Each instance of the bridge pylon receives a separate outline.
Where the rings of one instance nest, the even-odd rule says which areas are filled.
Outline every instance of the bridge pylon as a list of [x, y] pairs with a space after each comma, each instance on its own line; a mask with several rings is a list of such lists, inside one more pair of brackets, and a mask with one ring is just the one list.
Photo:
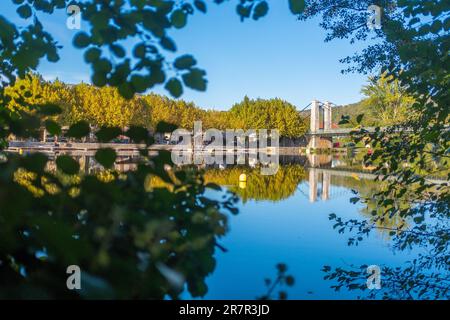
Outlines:
[[321, 148], [320, 141], [321, 140], [320, 135], [317, 134], [323, 131], [328, 131], [332, 129], [332, 104], [329, 102], [322, 103], [317, 100], [313, 100], [311, 104], [310, 127], [311, 137], [307, 147], [307, 152], [311, 152], [313, 150]]

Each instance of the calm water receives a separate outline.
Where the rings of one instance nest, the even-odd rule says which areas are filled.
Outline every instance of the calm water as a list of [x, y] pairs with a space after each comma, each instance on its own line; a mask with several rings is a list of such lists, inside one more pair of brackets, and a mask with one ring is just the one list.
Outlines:
[[338, 266], [382, 264], [398, 265], [411, 258], [412, 253], [404, 252], [395, 254], [391, 249], [386, 235], [376, 234], [363, 242], [358, 246], [347, 246], [348, 235], [339, 233], [333, 229], [328, 217], [329, 212], [347, 218], [363, 218], [359, 211], [363, 206], [349, 204], [350, 194], [344, 195], [348, 188], [332, 186], [338, 192], [342, 192], [341, 196], [325, 201], [320, 200], [311, 204], [301, 191], [308, 188], [308, 182], [302, 182], [299, 186], [300, 190], [288, 198], [277, 202], [251, 200], [244, 204], [240, 204], [240, 214], [230, 218], [230, 232], [220, 243], [230, 251], [223, 253], [219, 251], [216, 255], [217, 265], [215, 272], [207, 281], [209, 289], [206, 299], [253, 299], [265, 292], [264, 279], [268, 277], [273, 279], [275, 275], [275, 264], [279, 262], [287, 263], [289, 271], [296, 279], [295, 285], [287, 290], [290, 299], [339, 299], [356, 297], [356, 293], [336, 292], [330, 288], [331, 282], [323, 280], [324, 273], [320, 271], [324, 265]]
[[[230, 231], [220, 242], [229, 251], [225, 253], [220, 251], [216, 253], [217, 264], [215, 272], [207, 279], [209, 289], [205, 299], [252, 299], [265, 293], [264, 278], [274, 279], [276, 275], [275, 265], [280, 262], [287, 264], [289, 272], [295, 277], [295, 285], [287, 289], [288, 299], [355, 299], [361, 292], [335, 291], [329, 287], [334, 283], [323, 280], [324, 274], [321, 270], [324, 265], [349, 267], [351, 265], [401, 265], [415, 256], [417, 252], [394, 252], [390, 246], [388, 233], [376, 232], [357, 246], [347, 246], [348, 234], [340, 234], [332, 228], [333, 224], [329, 219], [329, 213], [335, 213], [345, 219], [364, 219], [369, 216], [363, 212], [364, 205], [350, 203], [350, 198], [355, 196], [352, 189], [366, 196], [377, 190], [377, 184], [368, 177], [365, 178], [349, 171], [356, 170], [354, 160], [341, 161], [326, 157], [317, 163], [318, 169], [309, 169], [312, 161], [301, 157], [292, 159], [294, 164], [285, 163], [275, 177], [268, 178], [263, 181], [257, 171], [244, 167], [221, 170], [226, 172], [227, 178], [235, 181], [223, 181], [214, 178], [241, 196], [238, 215], [230, 217]], [[238, 188], [238, 172], [249, 172], [247, 185], [243, 188]], [[207, 177], [220, 175], [220, 169], [207, 170]], [[251, 184], [256, 184], [258, 188], [253, 188]], [[219, 196], [212, 192], [211, 197]]]
[[[380, 182], [374, 182], [369, 170], [364, 170], [355, 157], [321, 155], [308, 157], [294, 156], [283, 156], [280, 160], [282, 165], [275, 176], [262, 176], [257, 166], [252, 165], [223, 167], [207, 167], [205, 173], [206, 181], [221, 185], [239, 196], [239, 214], [229, 217], [230, 230], [220, 241], [221, 245], [226, 248], [227, 252], [216, 250], [216, 269], [207, 279], [208, 291], [205, 299], [254, 299], [266, 293], [267, 289], [264, 283], [265, 278], [275, 279], [277, 270], [274, 266], [278, 263], [285, 263], [288, 267], [288, 273], [295, 277], [294, 287], [285, 288], [289, 299], [352, 299], [362, 294], [360, 290], [351, 292], [344, 290], [336, 292], [330, 286], [336, 283], [322, 279], [325, 275], [321, 270], [325, 265], [349, 268], [353, 265], [380, 265], [401, 266], [418, 255], [417, 251], [394, 251], [387, 232], [375, 231], [357, 246], [348, 246], [347, 241], [351, 234], [341, 234], [333, 228], [333, 222], [329, 220], [329, 214], [334, 213], [346, 220], [351, 219], [363, 220], [370, 217], [363, 204], [351, 204], [350, 199], [357, 193], [364, 197], [369, 197], [380, 189]], [[128, 158], [118, 160], [116, 168], [124, 171], [133, 169], [133, 162]], [[79, 159], [87, 170], [98, 170], [92, 159]], [[224, 193], [210, 190], [208, 196], [219, 199]], [[247, 184], [239, 183], [239, 176], [242, 172], [247, 174]], [[396, 225], [396, 220], [386, 221], [391, 227]], [[191, 298], [186, 291], [181, 298]]]

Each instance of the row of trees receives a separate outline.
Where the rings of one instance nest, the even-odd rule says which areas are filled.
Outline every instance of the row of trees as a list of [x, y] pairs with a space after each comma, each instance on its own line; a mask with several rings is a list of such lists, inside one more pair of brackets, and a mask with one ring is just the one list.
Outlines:
[[[194, 121], [202, 121], [204, 128], [231, 129], [268, 129], [277, 128], [284, 137], [297, 137], [303, 135], [308, 129], [307, 117], [302, 116], [293, 105], [281, 99], [259, 99], [253, 100], [245, 96], [242, 102], [237, 103], [228, 111], [204, 110], [191, 103], [181, 100], [176, 100], [156, 94], [138, 95], [129, 100], [122, 97], [117, 89], [109, 86], [99, 88], [83, 83], [75, 85], [69, 85], [57, 80], [52, 82], [44, 81], [40, 75], [31, 74], [17, 81], [14, 86], [7, 87], [6, 92], [14, 99], [9, 103], [11, 110], [21, 109], [21, 97], [29, 104], [40, 104], [51, 103], [59, 105], [64, 111], [58, 116], [57, 122], [62, 125], [70, 125], [80, 120], [84, 120], [94, 125], [112, 127], [142, 126], [153, 130], [158, 123], [162, 121], [173, 124], [181, 128], [193, 129]], [[398, 80], [384, 74], [378, 77], [370, 77], [367, 84], [361, 89], [366, 98], [357, 104], [336, 108], [334, 114], [333, 121], [337, 123], [343, 115], [355, 116], [364, 113], [361, 124], [367, 126], [385, 126], [403, 123], [411, 118], [413, 114], [408, 111], [415, 101]]]
[[6, 88], [7, 94], [13, 98], [8, 105], [11, 110], [17, 110], [21, 108], [23, 98], [28, 104], [56, 104], [62, 108], [62, 112], [56, 119], [60, 125], [71, 125], [83, 119], [91, 124], [104, 127], [115, 127], [142, 126], [152, 130], [162, 121], [173, 124], [181, 128], [192, 129], [195, 121], [202, 121], [203, 128], [234, 129], [272, 129], [277, 128], [283, 136], [291, 137], [300, 136], [307, 130], [306, 123], [293, 105], [281, 99], [262, 100], [264, 99], [251, 100], [246, 96], [242, 102], [236, 104], [228, 111], [204, 110], [191, 103], [155, 94], [137, 95], [128, 100], [121, 96], [117, 89], [109, 86], [99, 88], [83, 83], [75, 85], [69, 85], [57, 80], [50, 82], [35, 74], [31, 74], [19, 80], [12, 86]]

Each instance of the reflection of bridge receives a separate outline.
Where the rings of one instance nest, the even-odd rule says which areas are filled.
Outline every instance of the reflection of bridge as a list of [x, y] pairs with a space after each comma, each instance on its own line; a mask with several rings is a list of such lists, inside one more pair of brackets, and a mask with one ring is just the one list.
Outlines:
[[[357, 170], [353, 168], [337, 167], [331, 167], [332, 159], [332, 155], [326, 155], [310, 154], [307, 156], [309, 164], [309, 177], [308, 181], [309, 187], [309, 193], [308, 197], [311, 202], [315, 202], [319, 198], [325, 201], [334, 198], [351, 194], [351, 190], [347, 189], [343, 189], [333, 190], [331, 181], [333, 177], [345, 177], [352, 178], [359, 181], [360, 180], [372, 181], [379, 175], [362, 170]], [[426, 177], [425, 182], [433, 184], [450, 184], [447, 180], [440, 178]], [[394, 177], [390, 177], [390, 179], [397, 179]]]
[[332, 182], [331, 184], [332, 177], [347, 177], [352, 178], [358, 180], [373, 180], [377, 175], [364, 172], [346, 170], [318, 168], [309, 168], [309, 198], [310, 202], [316, 202], [319, 197], [324, 201], [330, 200], [332, 198], [337, 198], [343, 196], [349, 196], [352, 192], [351, 190], [346, 188], [344, 189], [341, 188], [337, 189], [332, 188]]

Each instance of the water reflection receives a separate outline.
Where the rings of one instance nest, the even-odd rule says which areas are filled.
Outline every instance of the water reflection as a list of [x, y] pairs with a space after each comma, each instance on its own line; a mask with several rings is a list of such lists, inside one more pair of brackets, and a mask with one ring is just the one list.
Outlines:
[[[230, 218], [230, 231], [221, 243], [228, 251], [215, 253], [216, 269], [207, 279], [208, 290], [205, 297], [213, 299], [235, 298], [253, 299], [265, 291], [263, 279], [272, 272], [274, 263], [281, 261], [286, 262], [296, 281], [296, 286], [288, 290], [289, 298], [300, 299], [351, 299], [361, 295], [352, 291], [336, 291], [328, 281], [324, 281], [323, 266], [330, 266], [343, 270], [352, 265], [384, 265], [387, 277], [389, 271], [416, 259], [429, 247], [420, 243], [416, 247], [400, 248], [391, 242], [392, 230], [407, 230], [415, 222], [397, 215], [387, 217], [376, 202], [357, 203], [352, 200], [357, 194], [365, 199], [388, 188], [388, 182], [374, 181], [370, 168], [364, 168], [357, 157], [330, 155], [280, 155], [280, 170], [273, 176], [261, 176], [258, 162], [244, 165], [198, 165], [204, 172], [205, 180], [225, 187], [239, 196], [240, 215]], [[374, 222], [378, 232], [370, 234], [366, 240], [357, 246], [350, 246], [349, 235], [339, 229], [332, 229], [336, 222], [329, 219], [331, 213], [348, 220]], [[124, 172], [136, 169], [137, 156], [124, 156], [117, 159], [114, 169]], [[93, 173], [103, 170], [91, 156], [78, 156], [78, 161], [85, 172]], [[358, 288], [370, 295], [365, 286], [365, 270], [357, 270], [355, 274], [359, 276]], [[148, 188], [163, 186], [160, 181], [150, 179]], [[219, 199], [223, 193], [211, 191], [208, 196]], [[247, 175], [245, 184], [238, 179], [243, 172]], [[444, 279], [449, 266], [444, 264], [442, 275]], [[413, 203], [401, 202], [401, 206], [412, 207]], [[389, 292], [392, 297], [406, 297]], [[191, 297], [185, 292], [184, 298]]]
[[[199, 169], [203, 169], [206, 182], [211, 182], [226, 187], [240, 196], [244, 203], [250, 200], [261, 200], [279, 201], [291, 197], [299, 190], [308, 196], [310, 202], [315, 202], [319, 199], [326, 201], [335, 196], [341, 196], [331, 186], [340, 186], [349, 189], [372, 189], [376, 184], [370, 182], [375, 176], [361, 166], [361, 161], [355, 161], [355, 157], [347, 156], [326, 154], [300, 155], [279, 155], [280, 167], [276, 175], [261, 175], [259, 168], [260, 164], [245, 154], [245, 165], [236, 165], [216, 164], [212, 165], [202, 164], [194, 166]], [[103, 167], [96, 162], [93, 156], [85, 155], [75, 155], [74, 158], [79, 162], [82, 172], [91, 174], [104, 171]], [[124, 172], [136, 170], [139, 159], [138, 155], [118, 156], [114, 166], [114, 170]], [[47, 166], [48, 170], [57, 170], [54, 161], [49, 161]], [[239, 176], [244, 173], [248, 179], [244, 182], [239, 182]], [[308, 190], [298, 187], [304, 181], [308, 182]]]

